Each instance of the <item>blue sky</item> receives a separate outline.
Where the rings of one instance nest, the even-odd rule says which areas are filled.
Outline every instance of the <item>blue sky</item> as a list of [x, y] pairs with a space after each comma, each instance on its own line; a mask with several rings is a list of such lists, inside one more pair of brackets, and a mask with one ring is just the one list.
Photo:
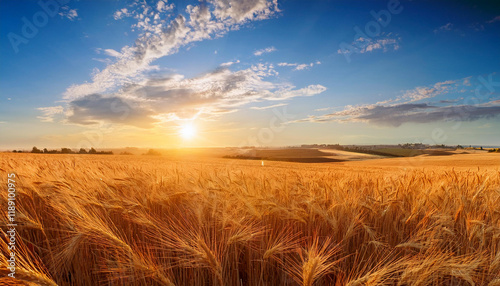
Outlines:
[[[191, 1], [97, 1], [42, 0], [37, 1], [0, 1], [0, 148], [61, 147], [119, 147], [238, 146], [245, 145], [278, 146], [308, 143], [381, 144], [420, 142], [432, 144], [500, 145], [500, 127], [500, 5], [492, 1], [345, 1], [213, 0], [205, 2]], [[189, 138], [181, 136], [187, 125], [196, 130], [196, 136]]]

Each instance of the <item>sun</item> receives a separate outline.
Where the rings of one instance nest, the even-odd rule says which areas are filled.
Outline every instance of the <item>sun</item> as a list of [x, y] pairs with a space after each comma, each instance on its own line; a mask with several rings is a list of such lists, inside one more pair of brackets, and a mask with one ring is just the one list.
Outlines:
[[196, 128], [190, 123], [189, 123], [182, 126], [181, 127], [179, 131], [179, 134], [183, 139], [188, 140], [193, 138], [196, 134]]

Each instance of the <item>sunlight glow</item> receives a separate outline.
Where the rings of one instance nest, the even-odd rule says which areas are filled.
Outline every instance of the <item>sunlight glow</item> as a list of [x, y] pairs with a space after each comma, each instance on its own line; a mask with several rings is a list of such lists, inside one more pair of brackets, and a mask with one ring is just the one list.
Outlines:
[[181, 127], [179, 131], [179, 134], [183, 139], [188, 140], [193, 138], [196, 134], [196, 128], [190, 123], [189, 123], [182, 126]]

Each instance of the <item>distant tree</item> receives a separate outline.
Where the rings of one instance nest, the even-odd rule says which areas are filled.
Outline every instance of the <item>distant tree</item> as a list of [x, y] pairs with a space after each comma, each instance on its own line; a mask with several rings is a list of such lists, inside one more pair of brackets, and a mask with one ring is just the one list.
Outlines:
[[483, 147], [481, 145], [480, 150], [483, 150]]
[[42, 153], [42, 151], [36, 147], [33, 147], [31, 153]]
[[80, 148], [79, 152], [77, 153], [82, 154], [87, 154], [87, 152], [84, 148]]
[[73, 153], [71, 149], [69, 148], [61, 148], [61, 153], [64, 154], [69, 154]]
[[87, 153], [92, 154], [97, 154], [96, 148], [95, 150], [93, 147], [89, 150], [89, 152]]
[[159, 156], [162, 154], [157, 151], [153, 149], [149, 149], [147, 153], [144, 154], [146, 155]]
[[17, 150], [14, 150], [11, 152], [16, 153], [17, 153]]

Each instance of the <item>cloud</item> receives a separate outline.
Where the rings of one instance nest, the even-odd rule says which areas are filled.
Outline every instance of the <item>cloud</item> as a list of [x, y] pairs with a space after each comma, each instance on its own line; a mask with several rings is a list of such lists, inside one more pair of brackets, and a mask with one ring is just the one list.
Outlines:
[[368, 53], [373, 52], [377, 50], [382, 50], [383, 52], [394, 51], [398, 50], [400, 48], [400, 44], [401, 38], [399, 37], [391, 38], [392, 34], [387, 34], [382, 33], [381, 37], [377, 38], [368, 38], [360, 37], [350, 44], [351, 45], [344, 46], [340, 49], [336, 50], [338, 54], [349, 55], [353, 53]]
[[175, 6], [174, 4], [168, 4], [167, 1], [163, 1], [161, 0], [159, 1], [158, 2], [156, 8], [159, 12], [164, 12], [173, 10]]
[[281, 104], [269, 105], [271, 106], [255, 107], [250, 107], [250, 109], [259, 110], [264, 110], [273, 108], [283, 106], [289, 105], [286, 103], [279, 103]]
[[[138, 3], [131, 12], [126, 8], [120, 10], [119, 18], [131, 16], [138, 21], [133, 27], [143, 31], [133, 46], [125, 46], [119, 51], [108, 49], [102, 50], [105, 54], [114, 58], [105, 68], [94, 73], [91, 82], [70, 86], [64, 96], [69, 102], [68, 107], [46, 107], [38, 109], [45, 114], [38, 118], [52, 122], [55, 115], [68, 112], [68, 121], [79, 124], [93, 124], [100, 121], [106, 121], [144, 127], [149, 127], [166, 118], [216, 115], [235, 111], [239, 105], [266, 100], [281, 100], [297, 96], [310, 96], [324, 92], [326, 88], [320, 85], [312, 85], [297, 89], [290, 84], [281, 86], [266, 79], [276, 73], [270, 66], [264, 67], [255, 66], [249, 69], [232, 72], [225, 69], [220, 69], [195, 78], [186, 79], [179, 75], [156, 79], [149, 79], [148, 71], [156, 69], [152, 64], [155, 60], [177, 52], [180, 48], [195, 42], [222, 36], [229, 31], [237, 29], [248, 22], [266, 19], [279, 12], [276, 1], [260, 0], [248, 0], [236, 1], [212, 0], [203, 5], [195, 6], [190, 5], [186, 8], [187, 16], [179, 15], [169, 21], [167, 16], [160, 13], [169, 13], [173, 8], [165, 8], [166, 2], [161, 1], [151, 7]], [[417, 101], [431, 98], [445, 93], [450, 83], [438, 86], [422, 87], [409, 91], [396, 101]], [[397, 39], [360, 39], [360, 52], [365, 53], [377, 50], [397, 50], [399, 46]], [[430, 107], [413, 108], [405, 113], [429, 112], [443, 107], [428, 105]], [[313, 63], [307, 64], [290, 64], [296, 71], [312, 67]], [[400, 103], [391, 106], [377, 105], [388, 108], [410, 103]], [[123, 118], [126, 109], [131, 119]], [[224, 67], [232, 65], [234, 61], [220, 65]]]
[[166, 77], [153, 78], [124, 85], [122, 89], [110, 95], [94, 94], [70, 101], [67, 110], [67, 122], [72, 123], [86, 125], [104, 122], [135, 126], [145, 128], [149, 128], [158, 123], [179, 119], [187, 119], [198, 118], [208, 120], [212, 120], [221, 115], [237, 111], [240, 106], [253, 102], [276, 101], [302, 96], [312, 96], [323, 92], [327, 89], [320, 85], [310, 85], [299, 89], [288, 83], [274, 83], [268, 79], [277, 75], [272, 65], [258, 64], [246, 69], [234, 71], [222, 67], [198, 77], [188, 78], [178, 74], [172, 74]]
[[138, 127], [147, 128], [152, 127], [154, 123], [158, 121], [152, 117], [155, 113], [150, 110], [143, 108], [131, 100], [127, 101], [117, 96], [107, 97], [97, 94], [92, 94], [73, 101], [69, 105], [69, 111], [68, 122], [84, 125], [98, 124], [102, 121], [106, 121], [112, 123], [119, 123]]
[[103, 58], [105, 59], [99, 58], [93, 58], [91, 59], [105, 64], [109, 64], [113, 62], [112, 61], [110, 58]]
[[452, 23], [448, 23], [434, 30], [434, 33], [444, 32], [445, 31], [451, 31], [453, 27], [453, 24]]
[[458, 99], [456, 100], [440, 100], [439, 103], [455, 103], [459, 101]]
[[215, 16], [220, 19], [230, 19], [234, 22], [243, 22], [249, 20], [260, 20], [267, 19], [271, 16], [276, 12], [279, 12], [277, 0], [242, 0], [238, 1], [226, 0], [210, 0], [209, 2], [213, 4], [217, 8], [213, 11]]
[[115, 20], [117, 20], [122, 19], [122, 18], [131, 16], [133, 14], [129, 13], [129, 12], [127, 8], [123, 8], [121, 9], [116, 11], [113, 16]]
[[483, 24], [477, 23], [473, 23], [469, 25], [469, 28], [473, 29], [475, 31], [483, 31], [485, 28]]
[[234, 64], [240, 63], [240, 61], [238, 60], [236, 61], [233, 62], [233, 61], [223, 63], [219, 66], [223, 67], [227, 67], [230, 66]]
[[361, 53], [372, 52], [372, 51], [381, 49], [385, 52], [386, 52], [392, 48], [394, 50], [398, 50], [399, 48], [399, 44], [398, 44], [396, 39], [378, 39], [380, 40], [375, 40], [370, 42], [365, 48], [360, 51]]
[[430, 87], [417, 87], [414, 89], [406, 91], [403, 96], [398, 99], [405, 99], [409, 102], [413, 102], [434, 97], [440, 95], [445, 94], [455, 89], [460, 83], [459, 82], [457, 86], [457, 81], [447, 80], [449, 81], [439, 82], [435, 84]]
[[[119, 51], [111, 49], [97, 49], [96, 52], [110, 56], [113, 61], [102, 70], [94, 69], [91, 82], [70, 86], [65, 92], [64, 99], [67, 103], [63, 110], [57, 112], [65, 116], [64, 122], [83, 125], [110, 123], [147, 128], [173, 120], [198, 118], [204, 120], [213, 120], [224, 114], [235, 112], [243, 105], [254, 102], [277, 101], [300, 96], [311, 96], [324, 92], [326, 88], [320, 85], [310, 85], [298, 88], [290, 83], [271, 80], [278, 75], [272, 64], [259, 63], [245, 69], [231, 71], [227, 67], [239, 62], [226, 62], [216, 69], [203, 75], [187, 78], [179, 74], [152, 76], [152, 72], [160, 69], [152, 64], [155, 60], [175, 53], [182, 47], [199, 41], [220, 37], [231, 30], [236, 30], [250, 22], [269, 18], [279, 11], [276, 0], [244, 0], [240, 1], [218, 0], [211, 0], [195, 6], [189, 4], [185, 10], [186, 14], [168, 15], [169, 9], [158, 3], [150, 7], [147, 2], [134, 2], [125, 8], [115, 12], [115, 18], [128, 16], [138, 20], [131, 28], [143, 31], [133, 46], [125, 46]], [[265, 51], [273, 51], [275, 47], [268, 47]], [[48, 116], [49, 111], [42, 110]]]
[[138, 21], [133, 25], [133, 29], [138, 29], [143, 31], [133, 46], [125, 46], [119, 51], [120, 55], [102, 70], [94, 74], [90, 82], [70, 86], [63, 95], [66, 100], [73, 100], [91, 94], [100, 94], [114, 91], [124, 84], [145, 79], [148, 72], [156, 68], [150, 64], [155, 60], [176, 53], [180, 48], [192, 43], [223, 36], [227, 32], [231, 30], [238, 30], [240, 26], [252, 21], [267, 19], [279, 11], [276, 0], [244, 0], [240, 1], [212, 0], [197, 6], [189, 5], [185, 9], [187, 16], [180, 14], [167, 21], [170, 16], [159, 12], [145, 2], [135, 2], [114, 16], [119, 18], [128, 13]]
[[71, 9], [67, 6], [63, 6], [62, 8], [61, 6], [61, 12], [57, 14], [59, 14], [62, 17], [66, 18], [72, 21], [75, 20], [78, 16], [77, 9]]
[[327, 88], [321, 85], [317, 84], [315, 85], [310, 85], [306, 87], [301, 89], [295, 90], [290, 89], [283, 92], [279, 92], [276, 94], [280, 96], [273, 96], [267, 99], [272, 100], [279, 100], [291, 98], [301, 96], [313, 96], [321, 93], [327, 90]]
[[104, 53], [106, 55], [113, 57], [119, 58], [121, 55], [121, 53], [115, 50], [111, 49], [105, 49], [97, 48], [96, 51], [98, 53]]
[[315, 63], [312, 62], [308, 64], [306, 64], [290, 63], [284, 62], [278, 63], [278, 66], [285, 67], [294, 67], [294, 71], [307, 69], [313, 67], [315, 64], [318, 65], [322, 63], [320, 61], [316, 61]]
[[[312, 115], [292, 122], [327, 122], [331, 121], [342, 122], [365, 122], [371, 124], [386, 126], [397, 127], [405, 123], [427, 123], [441, 121], [472, 121], [482, 119], [489, 119], [500, 115], [500, 101], [496, 98], [488, 98], [485, 103], [480, 103], [477, 98], [464, 100], [463, 97], [451, 99], [449, 98], [440, 100], [433, 104], [426, 102], [417, 103], [418, 101], [427, 100], [435, 97], [444, 95], [468, 92], [474, 94], [476, 88], [470, 82], [472, 77], [468, 77], [463, 79], [442, 81], [428, 86], [417, 87], [403, 92], [401, 96], [372, 104], [368, 104], [356, 106], [345, 106], [342, 110], [322, 115], [316, 116]], [[462, 105], [457, 103], [462, 101]], [[466, 104], [471, 102], [475, 104]]]
[[481, 106], [467, 105], [445, 106], [444, 107], [434, 106], [423, 103], [421, 104], [403, 104], [388, 106], [377, 105], [364, 107], [352, 108], [340, 112], [332, 113], [318, 117], [310, 117], [300, 121], [323, 122], [329, 121], [352, 122], [365, 122], [377, 125], [386, 126], [397, 127], [405, 123], [427, 123], [441, 121], [472, 121], [482, 119], [488, 119], [500, 115], [500, 106]]
[[467, 86], [471, 86], [471, 81], [472, 77], [470, 76], [471, 77], [467, 77], [463, 79], [463, 85]]
[[55, 106], [51, 107], [41, 107], [36, 109], [40, 111], [44, 114], [41, 116], [36, 117], [41, 120], [43, 122], [53, 122], [55, 116], [63, 113], [65, 111], [64, 110], [63, 106]]
[[270, 47], [266, 47], [268, 48], [258, 50], [254, 52], [255, 57], [256, 56], [260, 56], [265, 53], [270, 53], [276, 51], [276, 48], [272, 46]]
[[314, 111], [324, 111], [332, 109], [331, 107], [328, 107], [324, 108], [314, 109]]
[[487, 21], [487, 23], [491, 23], [489, 24], [494, 23], [500, 21], [500, 15], [495, 17], [489, 21]]

